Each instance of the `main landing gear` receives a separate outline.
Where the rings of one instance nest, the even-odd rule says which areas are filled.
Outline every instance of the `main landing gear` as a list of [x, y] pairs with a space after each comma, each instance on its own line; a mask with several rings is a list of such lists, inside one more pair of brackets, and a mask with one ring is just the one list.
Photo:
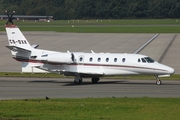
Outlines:
[[[78, 85], [82, 83], [83, 80], [81, 76], [76, 76], [74, 80], [74, 84]], [[91, 79], [91, 80], [93, 84], [99, 83], [97, 82], [101, 79], [98, 77], [94, 78]]]
[[99, 83], [97, 82], [101, 79], [99, 78], [92, 78], [92, 80], [91, 80], [93, 84]]
[[157, 85], [161, 85], [162, 83], [162, 81], [157, 77], [159, 76], [155, 75], [153, 76], [157, 79], [156, 82]]
[[76, 76], [74, 82], [74, 84], [78, 85], [82, 83], [82, 77], [78, 76]]

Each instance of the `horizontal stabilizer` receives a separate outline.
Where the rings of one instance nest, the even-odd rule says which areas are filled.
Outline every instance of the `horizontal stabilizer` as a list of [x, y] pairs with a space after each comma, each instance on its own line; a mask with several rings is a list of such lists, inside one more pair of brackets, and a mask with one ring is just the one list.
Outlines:
[[27, 51], [32, 51], [30, 50], [34, 49], [29, 43], [20, 30], [17, 26], [8, 26], [7, 24], [6, 29], [6, 31], [8, 39], [9, 45], [7, 46], [6, 47], [13, 51], [24, 51], [22, 52]]
[[7, 47], [7, 48], [13, 51], [18, 51], [27, 52], [31, 52], [31, 50], [22, 48], [15, 46], [10, 45], [5, 47]]
[[36, 49], [37, 47], [38, 49], [39, 45], [32, 45], [32, 47]]

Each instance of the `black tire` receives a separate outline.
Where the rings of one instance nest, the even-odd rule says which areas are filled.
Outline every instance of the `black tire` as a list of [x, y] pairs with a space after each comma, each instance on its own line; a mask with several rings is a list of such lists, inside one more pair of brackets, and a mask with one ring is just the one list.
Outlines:
[[161, 80], [157, 80], [156, 83], [157, 85], [161, 85], [162, 84]]
[[78, 85], [82, 83], [82, 78], [80, 78], [78, 82], [76, 81], [73, 82], [75, 83], [73, 84]]
[[101, 79], [97, 78], [92, 78], [92, 83], [94, 84], [99, 83], [97, 82]]

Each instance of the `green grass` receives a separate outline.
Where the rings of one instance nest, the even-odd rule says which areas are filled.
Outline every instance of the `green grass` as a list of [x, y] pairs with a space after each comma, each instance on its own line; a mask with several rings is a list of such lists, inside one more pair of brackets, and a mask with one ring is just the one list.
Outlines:
[[[25, 73], [21, 74], [23, 73], [13, 72], [0, 72], [0, 77], [23, 77], [38, 78], [64, 78], [64, 76], [60, 74], [56, 74], [50, 73], [47, 74], [43, 73], [35, 73], [33, 74], [29, 73]], [[107, 79], [124, 79], [124, 78], [132, 80], [134, 79], [137, 80], [153, 80], [155, 79], [153, 75], [134, 75], [132, 76], [118, 76], [106, 77], [103, 78]], [[175, 74], [170, 77], [166, 77], [160, 79], [164, 80], [180, 80], [180, 74]]]
[[68, 120], [178, 120], [180, 117], [180, 98], [84, 98], [82, 99], [52, 99], [46, 100], [41, 99], [21, 100], [4, 100], [0, 101], [0, 118], [3, 120], [17, 120], [21, 119], [36, 120], [61, 120], [59, 119]]
[[[0, 100], [0, 120], [25, 120], [23, 119], [32, 120], [61, 120], [59, 119], [68, 120], [175, 120], [179, 120], [180, 116], [180, 98], [85, 98], [83, 99], [52, 99], [48, 100], [42, 99], [20, 100]], [[107, 33], [180, 33], [180, 20], [172, 19], [149, 19], [143, 20], [101, 20], [97, 20], [79, 20], [81, 21], [75, 20], [66, 20], [54, 21], [49, 23], [41, 22], [34, 22], [30, 21], [26, 22], [19, 21], [15, 21], [16, 25], [23, 31], [45, 31], [68, 32], [78, 32]], [[64, 76], [57, 74], [32, 74], [28, 73], [20, 74], [22, 73], [1, 72], [0, 77], [19, 77], [52, 78], [60, 78]], [[154, 80], [153, 76], [137, 75], [139, 76], [127, 76], [126, 79], [136, 79], [145, 80], [150, 79]], [[160, 78], [163, 80], [180, 80], [180, 75], [175, 74], [173, 76], [165, 78]], [[0, 31], [5, 31], [4, 27], [5, 21], [0, 19], [1, 28], [0, 26]], [[117, 79], [124, 79], [124, 76], [115, 76], [113, 77], [106, 77], [106, 79], [112, 78]], [[74, 25], [74, 27], [71, 26]]]
[[49, 26], [51, 27], [21, 27], [19, 28], [23, 31], [47, 31], [63, 32], [67, 32], [90, 33], [180, 33], [180, 26], [103, 26], [95, 27], [97, 26], [92, 26], [86, 27], [88, 26], [81, 27], [83, 26], [67, 27], [53, 27]]
[[[19, 21], [15, 21], [16, 25], [23, 31], [48, 31], [65, 32], [69, 32], [88, 33], [179, 33], [180, 31], [180, 20], [176, 19], [134, 19], [126, 20], [122, 19], [124, 20], [102, 20], [102, 23], [101, 20], [91, 20], [65, 20], [53, 21], [49, 23], [45, 22], [41, 22], [25, 21], [26, 22]], [[5, 20], [1, 20], [0, 23], [2, 26], [1, 28], [0, 26], [0, 31], [5, 31], [4, 26], [3, 26], [6, 21]]]
[[0, 77], [23, 77], [38, 78], [60, 78], [65, 77], [63, 75], [50, 73], [46, 74], [47, 73], [37, 73], [33, 74], [31, 73], [27, 73], [13, 72], [0, 72]]
[[[49, 22], [34, 22], [33, 20], [31, 21], [23, 21], [25, 22], [21, 21], [23, 20], [15, 21], [14, 20], [15, 24], [20, 25], [180, 25], [180, 19], [116, 19], [118, 20], [114, 19], [112, 20], [106, 19], [100, 20], [96, 20], [90, 19], [92, 20], [62, 20], [52, 21], [48, 23]], [[6, 20], [0, 20], [0, 22], [3, 26], [6, 22]]]

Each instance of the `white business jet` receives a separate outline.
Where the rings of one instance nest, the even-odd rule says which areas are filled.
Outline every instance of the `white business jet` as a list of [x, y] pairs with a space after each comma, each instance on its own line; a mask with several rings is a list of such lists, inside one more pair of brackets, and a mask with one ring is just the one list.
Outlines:
[[35, 45], [31, 46], [18, 27], [13, 24], [10, 20], [11, 25], [6, 24], [5, 26], [7, 34], [9, 45], [5, 47], [10, 49], [14, 59], [21, 62], [27, 62], [27, 64], [36, 63], [31, 66], [50, 72], [63, 74], [66, 76], [75, 76], [74, 83], [79, 85], [85, 77], [92, 78], [92, 83], [97, 83], [100, 79], [100, 77], [109, 76], [115, 76], [120, 75], [124, 76], [131, 75], [141, 75], [139, 74], [148, 75], [153, 75], [157, 78], [156, 84], [160, 85], [162, 83], [159, 77], [168, 76], [172, 75], [174, 73], [174, 69], [170, 67], [157, 62], [147, 56], [138, 54], [128, 54], [106, 53], [94, 53], [92, 50], [91, 53], [75, 52], [61, 52], [38, 49], [36, 48], [39, 46]]

